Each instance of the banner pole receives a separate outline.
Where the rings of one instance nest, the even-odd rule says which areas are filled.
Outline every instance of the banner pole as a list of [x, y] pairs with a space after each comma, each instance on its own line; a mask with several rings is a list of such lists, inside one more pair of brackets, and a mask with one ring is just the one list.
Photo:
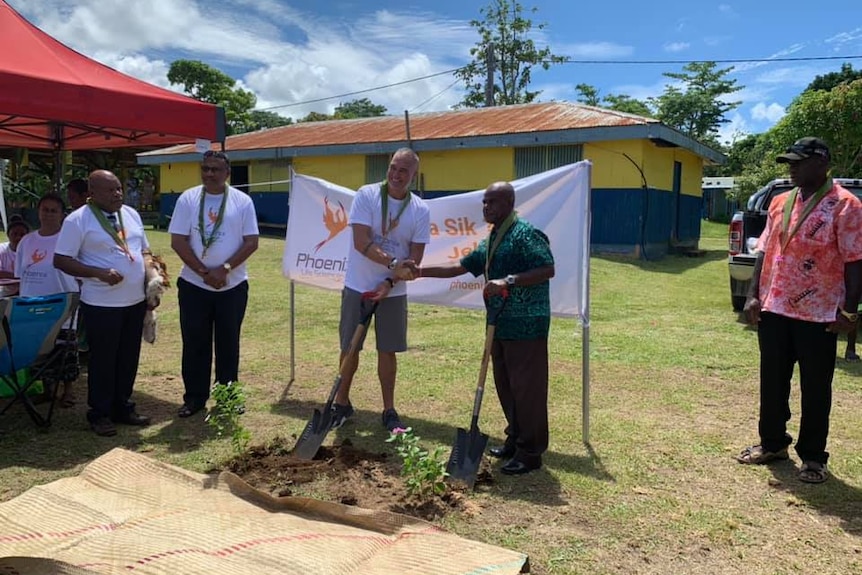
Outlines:
[[590, 441], [590, 354], [590, 274], [591, 264], [590, 260], [591, 248], [591, 194], [592, 186], [591, 177], [591, 163], [588, 170], [589, 178], [589, 183], [586, 200], [585, 231], [583, 242], [585, 252], [582, 256], [585, 262], [584, 271], [585, 276], [584, 287], [584, 316], [582, 324], [582, 435], [584, 444], [589, 445]]
[[295, 377], [295, 282], [291, 279], [290, 284], [289, 296], [290, 302], [290, 379], [288, 383], [288, 387], [293, 384]]

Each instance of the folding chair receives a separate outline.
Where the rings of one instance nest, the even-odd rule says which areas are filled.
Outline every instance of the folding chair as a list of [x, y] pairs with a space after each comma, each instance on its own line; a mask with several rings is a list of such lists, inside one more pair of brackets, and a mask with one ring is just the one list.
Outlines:
[[[0, 337], [0, 378], [13, 392], [13, 396], [0, 412], [1, 416], [14, 404], [20, 402], [36, 425], [42, 427], [50, 427], [60, 381], [72, 381], [78, 377], [77, 337], [74, 329], [64, 329], [64, 324], [71, 324], [79, 303], [79, 294], [71, 292], [43, 296], [0, 299], [0, 312], [2, 316], [2, 333]], [[39, 380], [45, 382], [52, 381], [56, 383], [51, 390], [47, 410], [44, 414], [39, 412], [27, 392]], [[29, 367], [29, 372], [23, 382], [19, 380], [20, 369]]]

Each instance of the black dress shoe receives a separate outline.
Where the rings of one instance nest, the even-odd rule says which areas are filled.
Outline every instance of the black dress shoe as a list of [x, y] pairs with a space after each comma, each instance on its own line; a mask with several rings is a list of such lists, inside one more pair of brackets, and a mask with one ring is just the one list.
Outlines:
[[141, 426], [141, 427], [150, 425], [151, 421], [150, 417], [141, 415], [134, 411], [133, 411], [113, 419], [113, 422], [128, 425], [137, 426]]
[[542, 464], [530, 465], [517, 460], [511, 459], [501, 467], [501, 472], [508, 475], [520, 475], [525, 474], [533, 470], [540, 468]]
[[516, 450], [514, 446], [504, 445], [502, 446], [494, 447], [489, 449], [489, 454], [496, 458], [510, 458], [514, 456]]
[[184, 404], [178, 411], [178, 416], [181, 418], [187, 418], [197, 413], [202, 410], [205, 406], [199, 406]]

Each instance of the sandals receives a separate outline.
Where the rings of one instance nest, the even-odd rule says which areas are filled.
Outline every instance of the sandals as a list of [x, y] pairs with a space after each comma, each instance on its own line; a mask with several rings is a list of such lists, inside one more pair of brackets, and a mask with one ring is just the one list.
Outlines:
[[827, 465], [816, 461], [805, 461], [802, 465], [798, 473], [798, 479], [804, 483], [819, 484], [825, 482], [828, 478]]
[[744, 448], [736, 458], [739, 463], [759, 465], [768, 463], [774, 461], [789, 459], [788, 451], [786, 447], [776, 452], [766, 451], [761, 444]]

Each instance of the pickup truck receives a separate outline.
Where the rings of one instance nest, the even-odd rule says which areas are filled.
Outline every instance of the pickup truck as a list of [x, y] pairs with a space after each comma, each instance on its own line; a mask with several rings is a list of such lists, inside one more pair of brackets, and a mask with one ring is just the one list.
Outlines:
[[[732, 308], [737, 312], [743, 309], [753, 274], [756, 257], [754, 250], [758, 239], [766, 225], [768, 207], [775, 196], [790, 190], [794, 187], [790, 179], [777, 179], [771, 181], [752, 195], [747, 202], [745, 210], [735, 212], [730, 223], [728, 238], [728, 259]], [[862, 179], [833, 178], [835, 182], [862, 199]]]

